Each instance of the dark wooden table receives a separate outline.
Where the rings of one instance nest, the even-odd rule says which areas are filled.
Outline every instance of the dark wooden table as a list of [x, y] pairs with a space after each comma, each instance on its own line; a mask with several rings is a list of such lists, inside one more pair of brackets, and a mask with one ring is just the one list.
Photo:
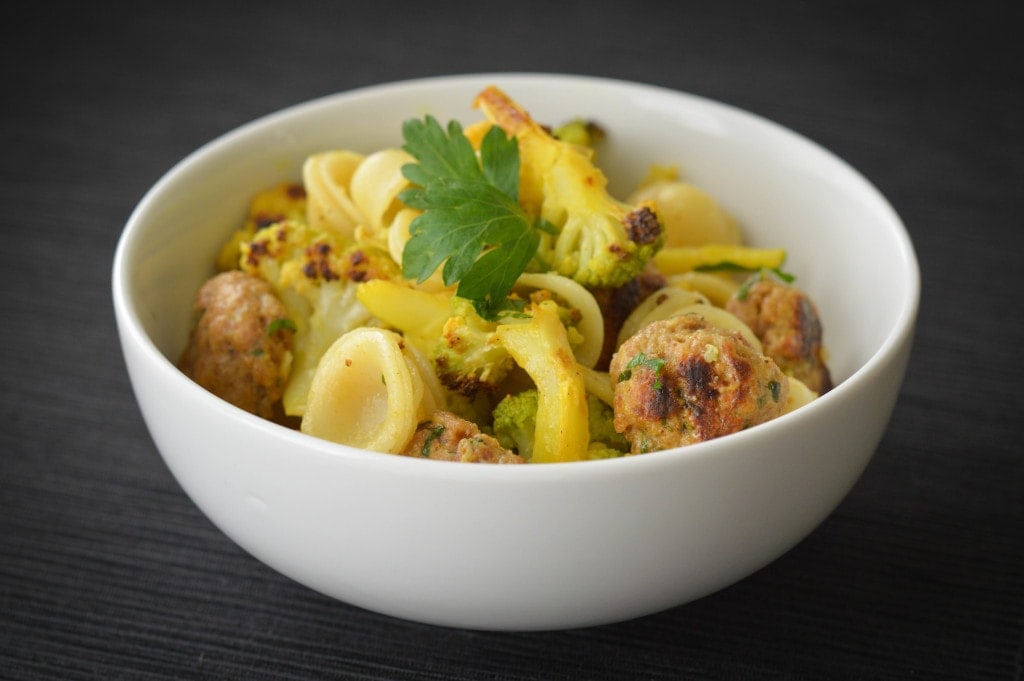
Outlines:
[[[486, 8], [483, 3], [181, 3], [139, 6], [18, 4], [4, 11], [1, 205], [3, 309], [0, 324], [0, 679], [677, 679], [1021, 679], [1024, 672], [1024, 450], [1022, 443], [1024, 238], [1023, 54], [1010, 3], [856, 3], [839, 10], [821, 3], [544, 3], [529, 1]], [[313, 97], [384, 81], [472, 71], [558, 71], [639, 80], [691, 92], [743, 107], [791, 127], [847, 159], [887, 195], [908, 225], [922, 265], [923, 297], [914, 353], [892, 422], [867, 471], [836, 512], [799, 546], [752, 577], [697, 602], [615, 626], [560, 632], [518, 634], [451, 630], [398, 621], [324, 598], [262, 566], [215, 529], [181, 491], [156, 452], [133, 401], [114, 328], [108, 279], [114, 246], [128, 214], [150, 185], [195, 147], [255, 117]]]

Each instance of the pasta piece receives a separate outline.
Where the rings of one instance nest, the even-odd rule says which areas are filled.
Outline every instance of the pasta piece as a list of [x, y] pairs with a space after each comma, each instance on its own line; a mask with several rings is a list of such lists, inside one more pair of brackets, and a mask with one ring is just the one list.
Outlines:
[[422, 212], [411, 208], [404, 208], [397, 212], [387, 229], [387, 247], [392, 259], [401, 266], [405, 246], [411, 236], [410, 229], [412, 222]]
[[654, 202], [659, 219], [662, 223], [666, 235], [665, 247], [696, 246], [713, 243], [738, 245], [741, 241], [740, 230], [735, 220], [725, 212], [711, 195], [694, 185], [678, 180], [663, 179], [654, 181], [638, 189], [628, 199], [634, 205], [646, 201]]
[[527, 273], [520, 276], [517, 282], [517, 288], [545, 289], [556, 295], [566, 305], [579, 311], [581, 318], [576, 328], [582, 337], [582, 343], [574, 347], [574, 353], [577, 362], [589, 368], [594, 367], [601, 353], [604, 341], [604, 322], [601, 310], [593, 294], [579, 283], [567, 277], [554, 273]]
[[669, 275], [701, 269], [717, 268], [726, 270], [735, 269], [754, 271], [767, 268], [772, 269], [781, 267], [786, 258], [786, 251], [782, 249], [773, 249], [721, 244], [706, 244], [701, 246], [664, 248], [655, 255], [654, 262], [662, 273]]
[[438, 411], [446, 411], [450, 408], [448, 393], [441, 383], [429, 358], [413, 344], [406, 344], [403, 348], [406, 358], [410, 365], [410, 369], [418, 373], [423, 382], [425, 389], [421, 411], [428, 417]]
[[337, 234], [346, 238], [352, 238], [357, 226], [366, 222], [365, 218], [350, 196], [349, 186], [353, 175], [365, 157], [357, 152], [344, 150], [322, 152], [309, 156], [303, 164], [302, 176], [307, 195], [307, 220], [312, 227]]
[[604, 371], [600, 371], [580, 365], [580, 369], [583, 375], [584, 383], [587, 393], [593, 395], [606, 404], [610, 406], [614, 406], [614, 385], [608, 372]]
[[737, 331], [743, 336], [757, 352], [763, 354], [763, 346], [761, 342], [750, 328], [736, 316], [724, 309], [710, 305], [695, 304], [690, 306], [685, 306], [679, 310], [678, 314], [694, 313], [700, 316], [713, 326], [731, 331]]
[[346, 445], [387, 453], [399, 453], [411, 438], [419, 422], [435, 404], [426, 389], [421, 372], [405, 351], [401, 336], [389, 330], [370, 327], [361, 327], [343, 335], [329, 349], [320, 362], [310, 387], [307, 409], [301, 423], [301, 431], [310, 435]]
[[783, 414], [793, 411], [809, 403], [818, 397], [818, 394], [801, 381], [791, 376], [787, 376], [789, 387], [788, 393], [785, 405], [783, 409]]
[[[386, 230], [387, 249], [395, 262], [401, 265], [405, 246], [411, 236], [410, 230], [413, 220], [420, 215], [421, 211], [407, 207], [399, 210], [395, 215]], [[445, 291], [452, 294], [456, 288], [456, 284], [447, 287], [443, 281], [442, 270], [440, 266], [432, 275], [422, 282], [413, 282], [416, 288], [430, 292], [440, 292]]]
[[404, 205], [398, 200], [399, 193], [409, 186], [410, 182], [402, 175], [401, 169], [403, 165], [416, 162], [414, 158], [402, 149], [388, 148], [371, 154], [362, 160], [351, 176], [350, 189], [351, 197], [366, 221], [366, 225], [377, 239], [386, 240], [388, 227], [396, 214]]
[[538, 389], [538, 404], [533, 451], [531, 461], [539, 463], [581, 460], [586, 458], [589, 442], [588, 407], [583, 373], [573, 358], [564, 326], [559, 320], [555, 302], [546, 301], [536, 306], [533, 317], [527, 322], [500, 324], [496, 332], [499, 340], [515, 360], [533, 380]]
[[359, 301], [369, 310], [372, 315], [384, 323], [399, 330], [412, 341], [425, 346], [435, 343], [442, 337], [444, 324], [453, 314], [450, 294], [430, 292], [412, 288], [392, 281], [380, 279], [365, 282], [359, 286], [357, 293]]
[[617, 346], [623, 343], [643, 327], [652, 322], [671, 317], [679, 314], [679, 310], [694, 305], [710, 305], [709, 301], [701, 293], [674, 287], [663, 287], [645, 298], [627, 317], [621, 326], [617, 340]]
[[718, 273], [694, 271], [689, 271], [668, 276], [667, 281], [669, 285], [686, 290], [693, 291], [703, 294], [711, 303], [719, 307], [724, 307], [730, 298], [736, 293], [740, 285], [732, 276]]

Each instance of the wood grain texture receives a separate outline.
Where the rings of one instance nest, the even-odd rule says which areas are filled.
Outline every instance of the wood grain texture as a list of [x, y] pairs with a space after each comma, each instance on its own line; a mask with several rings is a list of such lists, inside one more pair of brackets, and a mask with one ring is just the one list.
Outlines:
[[[526, 3], [512, 7], [496, 29], [477, 4], [419, 5], [375, 3], [357, 8], [323, 2], [222, 4], [188, 2], [128, 9], [24, 5], [8, 12], [8, 28], [26, 39], [3, 44], [1, 281], [4, 293], [0, 348], [0, 679], [44, 679], [1022, 679], [1024, 663], [1024, 451], [1021, 444], [1024, 324], [1020, 306], [1024, 165], [1022, 61], [1009, 5], [858, 3], [843, 9], [795, 1], [753, 9], [727, 3]], [[623, 624], [554, 634], [500, 634], [427, 627], [369, 613], [311, 592], [257, 563], [212, 526], [183, 493], [157, 455], [134, 403], [114, 329], [109, 289], [110, 266], [119, 230], [148, 187], [192, 149], [243, 122], [306, 99], [371, 83], [459, 72], [497, 70], [562, 71], [640, 80], [708, 96], [754, 111], [805, 134], [850, 161], [886, 194], [907, 223], [922, 266], [923, 294], [919, 327], [905, 385], [888, 431], [863, 478], [835, 513], [802, 544], [750, 578], [695, 603]]]

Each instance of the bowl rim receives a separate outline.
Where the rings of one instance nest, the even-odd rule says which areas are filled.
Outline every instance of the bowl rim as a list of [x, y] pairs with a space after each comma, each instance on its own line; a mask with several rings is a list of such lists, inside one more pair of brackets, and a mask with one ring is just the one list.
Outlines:
[[[502, 481], [531, 479], [535, 476], [563, 476], [567, 470], [575, 476], [602, 475], [608, 471], [620, 476], [624, 470], [643, 470], [697, 457], [718, 457], [730, 452], [736, 457], [750, 452], [744, 441], [804, 419], [847, 394], [870, 375], [883, 371], [887, 359], [912, 340], [921, 298], [920, 268], [909, 232], [895, 209], [879, 189], [847, 161], [810, 138], [757, 113], [708, 97], [647, 82], [581, 74], [519, 71], [493, 71], [412, 78], [361, 86], [308, 99], [267, 113], [213, 137], [173, 164], [144, 194], [130, 214], [118, 238], [111, 267], [111, 288], [115, 317], [122, 344], [131, 342], [163, 379], [176, 382], [226, 418], [240, 422], [305, 453], [368, 466], [390, 467], [428, 477], [469, 476]], [[509, 83], [587, 84], [625, 89], [637, 94], [655, 94], [688, 101], [718, 114], [734, 116], [766, 127], [836, 164], [868, 195], [889, 223], [899, 248], [898, 259], [902, 264], [901, 277], [907, 292], [889, 329], [877, 349], [846, 378], [812, 404], [746, 431], [683, 447], [618, 458], [518, 466], [445, 466], [445, 462], [378, 453], [320, 439], [255, 416], [211, 394], [182, 373], [146, 332], [129, 289], [131, 257], [138, 247], [140, 226], [151, 207], [178, 176], [187, 173], [192, 163], [213, 151], [279, 121], [323, 107], [335, 107], [350, 101], [411, 89], [432, 90], [483, 81]], [[521, 471], [509, 475], [507, 468]]]

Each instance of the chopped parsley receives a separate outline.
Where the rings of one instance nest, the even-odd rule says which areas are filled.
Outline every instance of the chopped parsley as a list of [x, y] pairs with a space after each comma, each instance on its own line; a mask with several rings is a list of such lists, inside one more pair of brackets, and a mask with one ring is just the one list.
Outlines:
[[427, 435], [421, 448], [421, 452], [420, 453], [422, 457], [429, 457], [432, 444], [436, 439], [442, 435], [446, 427], [442, 425], [435, 425]]
[[797, 277], [778, 268], [764, 268], [755, 273], [742, 284], [735, 294], [735, 298], [740, 301], [745, 300], [752, 286], [765, 278], [773, 275], [781, 281], [788, 284], [792, 283]]
[[628, 380], [632, 377], [632, 370], [641, 367], [646, 367], [654, 373], [655, 379], [652, 387], [656, 390], [660, 390], [662, 386], [661, 377], [661, 373], [665, 364], [665, 360], [657, 357], [649, 356], [641, 351], [628, 362], [623, 370], [618, 374], [618, 382], [622, 382]]
[[267, 327], [267, 335], [271, 336], [281, 330], [288, 330], [294, 333], [297, 331], [297, 326], [293, 320], [286, 318], [278, 318], [270, 322]]

